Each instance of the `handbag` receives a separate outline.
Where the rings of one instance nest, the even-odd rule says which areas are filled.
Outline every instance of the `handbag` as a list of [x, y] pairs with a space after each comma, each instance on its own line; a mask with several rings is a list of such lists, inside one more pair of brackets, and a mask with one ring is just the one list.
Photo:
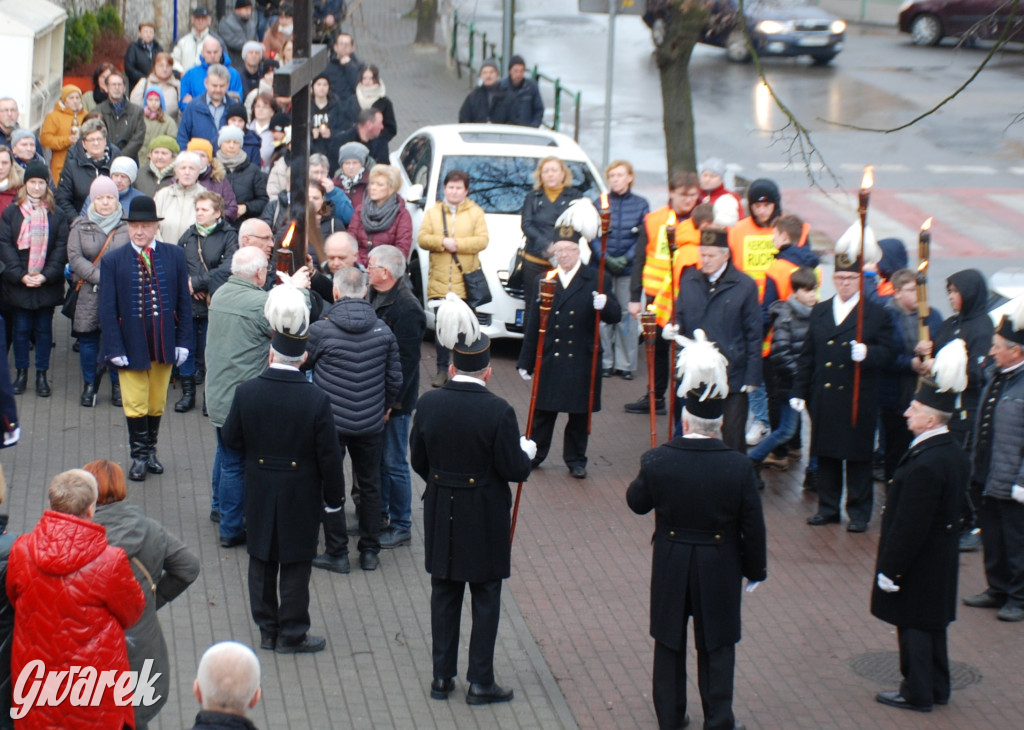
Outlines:
[[[492, 301], [492, 295], [489, 288], [484, 271], [480, 268], [467, 273], [463, 268], [459, 259], [457, 253], [450, 253], [462, 276], [466, 294], [466, 302], [473, 310]], [[443, 209], [441, 213], [443, 233], [445, 237], [449, 237], [446, 214]]]
[[515, 251], [508, 267], [508, 275], [506, 280], [505, 287], [509, 293], [521, 297], [524, 295], [524, 276], [525, 250], [524, 246], [520, 246]]
[[[68, 290], [61, 308], [61, 313], [73, 321], [77, 307], [80, 290], [85, 280], [80, 278], [75, 285]], [[97, 256], [92, 262], [94, 266], [100, 261], [114, 235], [115, 229], [110, 232]]]

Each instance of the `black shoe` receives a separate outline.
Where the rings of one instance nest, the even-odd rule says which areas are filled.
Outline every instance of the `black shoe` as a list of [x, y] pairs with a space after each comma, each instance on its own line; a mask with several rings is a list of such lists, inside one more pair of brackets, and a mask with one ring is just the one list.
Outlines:
[[816, 493], [818, 491], [817, 476], [817, 471], [806, 471], [802, 487], [804, 491], [812, 492]]
[[326, 646], [326, 641], [324, 637], [316, 636], [307, 634], [301, 642], [291, 644], [280, 642], [276, 643], [276, 652], [280, 654], [309, 653], [314, 653], [324, 650]]
[[232, 548], [238, 546], [245, 545], [247, 540], [247, 533], [244, 531], [230, 538], [220, 537], [220, 544], [222, 548]]
[[504, 688], [492, 682], [490, 685], [484, 685], [473, 683], [471, 684], [467, 694], [467, 703], [471, 705], [479, 705], [506, 702], [512, 700], [514, 696], [514, 690]]
[[205, 378], [205, 368], [197, 365], [196, 370], [194, 377], [194, 381], [196, 385], [204, 383]]
[[829, 524], [836, 524], [840, 522], [839, 516], [831, 517], [826, 517], [820, 514], [814, 514], [806, 520], [807, 524], [813, 526], [821, 526]]
[[633, 372], [624, 370], [620, 372], [621, 377], [625, 380], [630, 381], [634, 379]]
[[1024, 607], [1009, 604], [1005, 604], [997, 613], [997, 619], [1006, 622], [1017, 622], [1024, 621]]
[[85, 383], [80, 399], [80, 405], [83, 407], [88, 407], [90, 408], [95, 406], [97, 399], [97, 395], [95, 385], [92, 383]]
[[159, 431], [161, 416], [147, 416], [148, 426], [148, 441], [147, 470], [150, 474], [164, 474], [164, 467], [158, 460], [156, 456], [156, 447]]
[[47, 371], [43, 370], [39, 370], [36, 374], [35, 390], [38, 397], [48, 397], [53, 393], [47, 380]]
[[390, 528], [388, 530], [381, 532], [379, 539], [380, 545], [382, 549], [390, 549], [409, 544], [411, 543], [411, 533], [409, 530]]
[[437, 700], [447, 700], [449, 695], [455, 688], [454, 678], [435, 678], [430, 685], [430, 698]]
[[363, 571], [373, 571], [377, 569], [379, 565], [379, 556], [373, 552], [368, 550], [360, 553], [359, 563], [360, 567]]
[[982, 546], [981, 535], [980, 529], [976, 528], [968, 532], [960, 535], [958, 543], [958, 548], [960, 552], [974, 552], [980, 550]]
[[314, 558], [312, 562], [313, 567], [322, 569], [341, 574], [347, 574], [351, 571], [348, 553], [335, 557], [325, 553]]
[[12, 384], [13, 393], [16, 395], [23, 394], [27, 388], [28, 370], [26, 369], [18, 369], [16, 372], [16, 376]]
[[929, 706], [913, 705], [900, 695], [898, 690], [882, 691], [876, 695], [876, 699], [879, 703], [893, 707], [921, 712], [931, 712], [933, 707]]
[[616, 371], [611, 368], [603, 368], [601, 373], [602, 377], [606, 378], [610, 378]]
[[531, 469], [536, 469], [540, 467], [543, 462], [543, 458], [535, 457], [531, 461]]
[[867, 531], [868, 525], [866, 522], [852, 521], [847, 525], [847, 532], [854, 533], [863, 533]]
[[261, 636], [260, 649], [262, 650], [275, 651], [277, 640], [276, 634], [261, 631]]
[[211, 510], [209, 518], [211, 522], [220, 523], [221, 519], [221, 514], [219, 510]]
[[[649, 411], [648, 396], [644, 395], [636, 401], [629, 403], [624, 406], [625, 411], [630, 413], [647, 414]], [[663, 415], [667, 414], [664, 398], [655, 399], [655, 406], [656, 414]]]
[[752, 463], [754, 471], [756, 485], [758, 490], [765, 490], [765, 483], [762, 477], [762, 473], [764, 465], [763, 461], [753, 461]]
[[585, 479], [587, 476], [587, 472], [585, 467], [580, 465], [570, 467], [570, 472], [572, 477], [578, 479]]
[[195, 406], [195, 389], [196, 381], [194, 376], [182, 376], [181, 380], [182, 390], [182, 396], [175, 404], [174, 411], [178, 413], [184, 413], [192, 410]]
[[120, 408], [123, 404], [120, 384], [119, 381], [112, 378], [111, 387], [111, 404]]
[[969, 596], [963, 598], [963, 603], [969, 607], [986, 608], [993, 608], [998, 609], [1003, 607], [1006, 602], [1005, 597], [998, 597], [987, 591], [978, 594]]

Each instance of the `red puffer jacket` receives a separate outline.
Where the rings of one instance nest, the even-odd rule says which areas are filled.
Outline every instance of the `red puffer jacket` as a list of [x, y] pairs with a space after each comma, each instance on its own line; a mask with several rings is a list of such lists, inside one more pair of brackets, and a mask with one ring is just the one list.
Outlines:
[[[129, 670], [124, 631], [141, 617], [146, 600], [123, 549], [108, 546], [105, 528], [87, 520], [47, 510], [32, 533], [18, 537], [11, 550], [5, 587], [16, 612], [12, 656], [12, 685], [16, 686], [23, 667], [33, 660], [42, 660], [48, 673], [68, 671], [71, 666], [92, 667], [99, 673], [112, 669], [118, 673]], [[56, 728], [67, 730], [134, 727], [133, 706], [116, 707], [113, 688], [104, 689], [99, 707], [73, 707], [68, 696], [57, 706], [34, 707], [17, 723], [20, 730]], [[21, 695], [28, 701], [33, 682], [28, 680]], [[66, 680], [56, 693], [58, 698], [67, 690]]]

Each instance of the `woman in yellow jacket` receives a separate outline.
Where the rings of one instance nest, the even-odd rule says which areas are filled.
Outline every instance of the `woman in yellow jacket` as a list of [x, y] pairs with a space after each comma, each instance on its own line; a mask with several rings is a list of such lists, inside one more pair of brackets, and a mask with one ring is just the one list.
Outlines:
[[[484, 211], [480, 206], [468, 198], [469, 186], [469, 174], [461, 170], [451, 170], [444, 178], [444, 200], [438, 202], [425, 215], [420, 226], [417, 242], [421, 249], [430, 252], [427, 291], [428, 300], [435, 309], [448, 292], [453, 292], [462, 298], [467, 298], [462, 273], [475, 271], [481, 266], [478, 254], [487, 247], [489, 238]], [[432, 383], [433, 387], [441, 387], [447, 382], [450, 353], [435, 341], [437, 356], [437, 374]]]
[[64, 165], [67, 152], [79, 139], [79, 126], [85, 114], [81, 89], [75, 85], [69, 84], [62, 87], [61, 98], [55, 105], [53, 110], [45, 118], [40, 133], [40, 144], [52, 152], [51, 163], [51, 175], [55, 186], [58, 182]]

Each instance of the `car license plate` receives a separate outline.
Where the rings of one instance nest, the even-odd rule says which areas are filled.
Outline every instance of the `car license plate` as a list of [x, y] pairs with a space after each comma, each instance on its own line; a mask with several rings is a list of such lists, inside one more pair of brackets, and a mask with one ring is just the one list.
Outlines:
[[821, 36], [809, 36], [800, 38], [798, 42], [799, 46], [820, 47], [825, 46], [829, 44], [829, 38]]
[[524, 319], [524, 309], [517, 309], [515, 317], [515, 323], [517, 327], [522, 327]]

